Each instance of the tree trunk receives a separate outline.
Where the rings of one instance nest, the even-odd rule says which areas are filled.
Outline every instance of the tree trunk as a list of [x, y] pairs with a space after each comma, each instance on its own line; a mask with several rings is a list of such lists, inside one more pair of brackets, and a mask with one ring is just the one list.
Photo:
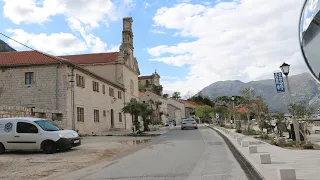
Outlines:
[[134, 116], [134, 120], [135, 132], [138, 132], [139, 134], [140, 128], [140, 127], [138, 119], [138, 117], [140, 116], [136, 115]]
[[150, 131], [149, 126], [148, 126], [149, 124], [149, 120], [145, 117], [143, 117], [143, 121], [144, 131]]

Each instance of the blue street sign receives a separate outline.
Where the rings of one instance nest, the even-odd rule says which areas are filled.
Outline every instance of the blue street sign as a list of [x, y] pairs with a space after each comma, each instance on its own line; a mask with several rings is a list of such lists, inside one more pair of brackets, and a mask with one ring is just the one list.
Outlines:
[[283, 77], [281, 72], [276, 72], [278, 73], [274, 73], [275, 83], [276, 88], [277, 92], [277, 93], [284, 92], [285, 92], [285, 89]]

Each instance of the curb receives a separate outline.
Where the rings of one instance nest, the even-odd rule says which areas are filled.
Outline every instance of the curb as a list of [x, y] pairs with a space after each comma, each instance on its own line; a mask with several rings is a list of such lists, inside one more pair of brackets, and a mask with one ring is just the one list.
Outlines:
[[236, 146], [232, 141], [230, 141], [229, 137], [228, 137], [217, 129], [215, 127], [207, 126], [209, 128], [213, 130], [222, 137], [232, 153], [237, 161], [238, 162], [245, 173], [248, 179], [253, 180], [266, 180], [266, 179], [255, 167], [250, 161]]

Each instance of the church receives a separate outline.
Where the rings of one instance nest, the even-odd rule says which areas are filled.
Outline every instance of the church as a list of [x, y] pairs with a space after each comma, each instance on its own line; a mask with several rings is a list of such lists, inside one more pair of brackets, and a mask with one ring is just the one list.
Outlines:
[[132, 17], [125, 17], [123, 20], [122, 43], [118, 52], [54, 56], [38, 51], [18, 51], [0, 52], [0, 105], [13, 106], [20, 106], [32, 109], [32, 115], [39, 117], [48, 118], [58, 125], [63, 128], [76, 130], [81, 134], [96, 134], [114, 129], [130, 129], [132, 125], [132, 117], [128, 114], [123, 114], [122, 109], [126, 103], [133, 99], [139, 99], [138, 78], [140, 73], [137, 59], [134, 56], [133, 36], [132, 25], [133, 21]]

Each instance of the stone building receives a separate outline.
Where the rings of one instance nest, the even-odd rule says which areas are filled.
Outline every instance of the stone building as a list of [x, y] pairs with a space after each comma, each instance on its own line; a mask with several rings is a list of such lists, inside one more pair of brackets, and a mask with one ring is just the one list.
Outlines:
[[153, 75], [139, 76], [139, 81], [140, 91], [144, 91], [146, 90], [151, 91], [161, 96], [162, 95], [162, 91], [163, 89], [160, 83], [160, 78], [161, 78], [159, 74], [155, 71], [156, 72], [151, 74]]
[[177, 124], [180, 124], [183, 118], [186, 118], [185, 107], [185, 105], [182, 100], [177, 100], [170, 98], [167, 99], [168, 108], [168, 112], [169, 116], [168, 119], [171, 120], [175, 120]]
[[0, 53], [0, 105], [19, 106], [23, 106], [36, 109], [46, 109], [46, 112], [54, 112], [52, 116], [53, 121], [58, 118], [59, 122], [54, 122], [64, 128], [79, 130], [79, 133], [89, 134], [107, 131], [113, 128], [125, 128], [130, 129], [132, 125], [132, 119], [130, 115], [122, 113], [122, 107], [133, 98], [139, 99], [138, 80], [140, 73], [137, 60], [134, 56], [132, 24], [132, 17], [127, 17], [123, 19], [122, 43], [118, 52], [74, 55], [62, 56], [58, 57], [36, 51], [6, 52]]
[[[159, 115], [161, 119], [161, 122], [165, 123], [167, 120], [168, 111], [167, 106], [167, 99], [154, 93], [150, 91], [145, 91], [147, 92], [140, 92], [139, 95], [140, 101], [144, 103], [147, 103], [152, 106], [153, 109], [155, 109], [156, 104], [154, 103], [159, 102], [159, 107], [158, 105], [160, 115]], [[152, 102], [153, 102], [153, 104], [149, 103]]]

